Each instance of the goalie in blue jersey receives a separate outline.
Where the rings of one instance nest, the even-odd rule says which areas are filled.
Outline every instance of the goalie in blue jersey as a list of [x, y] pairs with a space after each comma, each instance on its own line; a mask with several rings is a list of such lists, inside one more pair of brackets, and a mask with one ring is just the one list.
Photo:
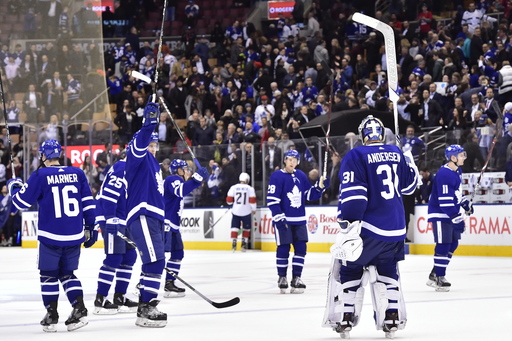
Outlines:
[[442, 166], [436, 174], [432, 186], [432, 190], [428, 206], [428, 220], [429, 228], [433, 231], [435, 243], [434, 267], [430, 273], [427, 285], [433, 287], [438, 291], [450, 291], [451, 283], [447, 281], [445, 277], [447, 267], [454, 253], [458, 246], [458, 241], [465, 229], [464, 217], [461, 211], [461, 207], [468, 216], [475, 212], [471, 203], [466, 197], [462, 195], [461, 184], [462, 167], [467, 156], [465, 150], [459, 145], [449, 145], [445, 151], [445, 156], [449, 162]]
[[387, 336], [392, 336], [397, 329], [401, 329], [405, 326], [406, 316], [397, 262], [404, 259], [404, 242], [406, 235], [405, 217], [402, 196], [413, 194], [419, 181], [419, 174], [411, 154], [406, 158], [400, 149], [394, 145], [385, 145], [385, 127], [379, 119], [370, 115], [362, 121], [359, 127], [359, 135], [363, 145], [350, 150], [343, 159], [339, 172], [340, 188], [338, 207], [338, 219], [341, 228], [336, 244], [330, 249], [336, 259], [333, 263], [332, 275], [329, 285], [329, 293], [324, 326], [330, 326], [343, 337], [347, 338], [350, 330], [358, 323], [363, 302], [364, 286], [369, 281], [372, 294], [375, 322], [378, 330], [383, 330]]
[[[127, 148], [127, 159], [125, 169], [125, 177], [127, 188], [126, 218], [128, 230], [137, 246], [142, 262], [142, 270], [140, 282], [140, 298], [137, 313], [136, 325], [143, 327], [165, 327], [167, 320], [167, 314], [159, 311], [157, 307], [159, 302], [157, 298], [160, 286], [160, 281], [165, 265], [164, 240], [164, 214], [163, 181], [160, 166], [155, 157], [158, 147], [158, 134], [153, 132], [159, 120], [160, 112], [158, 104], [149, 102], [144, 109], [143, 118], [143, 127], [135, 133]], [[106, 222], [106, 231], [111, 234], [116, 235], [120, 228], [120, 224]]]
[[57, 309], [59, 293], [59, 280], [62, 285], [73, 308], [69, 317], [65, 322], [68, 331], [73, 331], [88, 324], [87, 317], [88, 312], [83, 301], [83, 292], [81, 283], [74, 273], [78, 267], [81, 243], [86, 247], [90, 247], [97, 241], [97, 233], [94, 229], [95, 205], [85, 174], [81, 169], [70, 166], [60, 166], [59, 161], [62, 148], [56, 140], [45, 140], [40, 147], [40, 163], [42, 167], [33, 172], [25, 185], [19, 178], [9, 180], [7, 184], [14, 204], [19, 210], [26, 210], [36, 203], [39, 205], [38, 236], [39, 243], [38, 264], [43, 302], [47, 312], [41, 323], [45, 332], [56, 332], [59, 315]]
[[291, 293], [303, 293], [306, 287], [301, 278], [307, 249], [308, 235], [306, 224], [305, 201], [314, 201], [320, 199], [323, 191], [329, 187], [329, 179], [321, 177], [313, 187], [306, 174], [300, 170], [296, 169], [300, 159], [300, 154], [295, 150], [289, 150], [284, 157], [284, 168], [276, 171], [272, 174], [269, 180], [267, 199], [267, 204], [272, 213], [272, 217], [277, 247], [276, 256], [276, 263], [278, 276], [278, 287], [283, 294], [288, 287], [287, 274], [291, 245], [293, 244], [295, 253], [292, 260], [292, 268]]

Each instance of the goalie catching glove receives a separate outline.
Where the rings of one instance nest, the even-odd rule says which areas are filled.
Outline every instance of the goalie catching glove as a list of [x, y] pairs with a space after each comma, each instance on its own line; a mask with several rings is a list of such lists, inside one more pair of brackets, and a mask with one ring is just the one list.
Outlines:
[[349, 221], [338, 219], [338, 223], [340, 224], [340, 230], [336, 238], [336, 242], [331, 246], [330, 251], [333, 257], [340, 260], [354, 262], [361, 256], [363, 248], [363, 242], [360, 236], [362, 222], [358, 220], [351, 223]]

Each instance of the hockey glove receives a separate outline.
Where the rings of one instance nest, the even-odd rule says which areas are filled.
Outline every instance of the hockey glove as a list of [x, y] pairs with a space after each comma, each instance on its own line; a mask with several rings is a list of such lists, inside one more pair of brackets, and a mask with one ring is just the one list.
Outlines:
[[10, 195], [13, 196], [22, 188], [24, 184], [21, 178], [17, 178], [13, 179], [9, 179], [6, 184]]
[[201, 167], [197, 169], [197, 171], [193, 174], [192, 178], [198, 182], [202, 182], [203, 180], [208, 178], [209, 175], [207, 170], [205, 167]]
[[330, 186], [330, 179], [329, 177], [325, 177], [321, 176], [318, 182], [318, 187], [323, 190], [329, 188]]
[[115, 236], [116, 236], [118, 232], [120, 227], [118, 218], [111, 218], [106, 220], [105, 231], [106, 232]]
[[465, 225], [464, 221], [462, 221], [458, 223], [454, 223], [452, 226], [454, 231], [461, 233], [463, 233], [465, 230]]
[[456, 225], [457, 224], [461, 224], [459, 223], [464, 222], [464, 218], [459, 212], [458, 214], [454, 216], [451, 218], [452, 224]]
[[285, 219], [278, 221], [274, 221], [274, 225], [277, 230], [282, 231], [286, 230], [288, 227]]
[[98, 231], [95, 227], [89, 226], [85, 226], [84, 228], [85, 239], [84, 246], [85, 248], [89, 248], [94, 245], [97, 240], [98, 236]]
[[470, 215], [474, 213], [474, 208], [472, 204], [469, 200], [465, 199], [461, 202], [461, 206], [465, 211], [466, 215], [470, 216]]
[[158, 124], [159, 120], [160, 113], [159, 106], [157, 103], [149, 102], [144, 109], [143, 118], [143, 126], [154, 125]]

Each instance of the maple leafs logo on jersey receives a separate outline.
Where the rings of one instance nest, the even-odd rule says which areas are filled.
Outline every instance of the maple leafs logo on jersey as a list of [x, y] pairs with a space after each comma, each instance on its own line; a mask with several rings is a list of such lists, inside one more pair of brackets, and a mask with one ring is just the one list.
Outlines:
[[291, 192], [287, 193], [287, 196], [290, 201], [290, 206], [293, 208], [298, 208], [301, 206], [302, 196], [297, 186], [294, 186]]

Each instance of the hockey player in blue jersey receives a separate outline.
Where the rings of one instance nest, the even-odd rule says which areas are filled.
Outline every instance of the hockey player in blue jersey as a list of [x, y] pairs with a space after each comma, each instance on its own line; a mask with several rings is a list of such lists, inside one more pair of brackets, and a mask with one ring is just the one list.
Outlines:
[[461, 208], [465, 211], [467, 216], [474, 213], [474, 208], [468, 199], [462, 195], [461, 184], [462, 167], [466, 158], [466, 151], [459, 145], [451, 145], [446, 148], [445, 153], [448, 163], [442, 166], [436, 174], [432, 186], [432, 190], [428, 204], [428, 220], [429, 228], [433, 231], [435, 244], [434, 267], [430, 273], [427, 285], [434, 287], [438, 291], [450, 291], [451, 284], [445, 278], [447, 265], [448, 266], [453, 254], [458, 246], [458, 241], [465, 229], [464, 218], [461, 212]]
[[307, 249], [308, 235], [306, 224], [305, 201], [314, 201], [320, 198], [324, 190], [329, 187], [329, 178], [321, 177], [314, 186], [311, 185], [307, 176], [304, 172], [296, 168], [300, 159], [300, 154], [295, 150], [289, 150], [284, 156], [284, 168], [276, 171], [270, 176], [267, 197], [267, 205], [271, 211], [277, 247], [276, 256], [276, 263], [278, 275], [278, 286], [282, 294], [288, 287], [287, 274], [291, 244], [294, 246], [294, 255], [292, 261], [292, 268], [291, 293], [303, 293], [306, 286], [301, 279]]
[[[182, 238], [180, 231], [180, 221], [184, 203], [183, 198], [192, 192], [193, 190], [201, 185], [202, 181], [208, 178], [208, 172], [205, 167], [201, 167], [190, 177], [188, 165], [186, 161], [180, 159], [176, 159], [171, 162], [170, 167], [171, 175], [164, 180], [165, 225], [165, 252], [170, 252], [170, 256], [166, 266], [178, 276], [181, 266], [181, 262], [184, 256], [184, 250]], [[175, 285], [176, 278], [167, 272], [164, 293], [164, 298], [181, 297], [185, 296], [185, 289]]]
[[[103, 182], [97, 198], [96, 211], [96, 223], [102, 231], [104, 242], [105, 259], [99, 271], [97, 291], [93, 313], [100, 315], [107, 315], [128, 312], [135, 312], [139, 304], [125, 297], [132, 274], [132, 269], [137, 257], [135, 248], [119, 237], [106, 231], [106, 225], [118, 224], [120, 233], [132, 237], [126, 230], [126, 189], [125, 174], [126, 156], [124, 150], [122, 159], [114, 164], [108, 171]], [[113, 303], [106, 299], [115, 277], [116, 281]]]
[[406, 325], [405, 304], [402, 297], [397, 262], [404, 259], [404, 242], [406, 235], [405, 217], [402, 196], [413, 194], [420, 177], [410, 152], [408, 160], [396, 145], [385, 145], [385, 128], [380, 120], [370, 115], [362, 121], [359, 127], [359, 136], [364, 144], [349, 151], [343, 159], [339, 172], [340, 188], [338, 207], [338, 220], [340, 224], [340, 248], [347, 247], [344, 256], [333, 262], [332, 281], [339, 288], [328, 301], [328, 308], [338, 306], [330, 312], [326, 322], [343, 337], [347, 337], [350, 330], [359, 322], [365, 283], [370, 278], [376, 326], [378, 330], [383, 330], [387, 336], [392, 336], [397, 329], [401, 329]]
[[81, 243], [86, 247], [91, 247], [97, 239], [97, 231], [94, 230], [95, 204], [84, 172], [78, 168], [58, 165], [62, 148], [56, 140], [45, 140], [40, 147], [40, 162], [43, 167], [33, 172], [25, 185], [20, 179], [9, 179], [8, 184], [9, 192], [12, 196], [13, 203], [19, 210], [26, 210], [36, 203], [39, 205], [38, 236], [39, 243], [38, 256], [38, 268], [40, 272], [40, 278], [43, 302], [48, 312], [41, 322], [44, 332], [55, 332], [59, 317], [57, 309], [60, 281], [73, 308], [69, 317], [65, 322], [68, 331], [72, 331], [87, 325], [87, 310], [83, 301], [83, 292], [81, 283], [74, 273], [78, 267]]
[[[158, 104], [149, 102], [144, 109], [143, 118], [143, 127], [135, 133], [127, 148], [127, 157], [125, 169], [125, 177], [127, 188], [127, 202], [126, 206], [128, 230], [137, 246], [142, 262], [142, 270], [140, 282], [140, 298], [137, 313], [136, 325], [143, 327], [165, 327], [168, 315], [156, 309], [159, 302], [157, 298], [160, 286], [160, 281], [165, 265], [164, 240], [164, 215], [163, 182], [160, 166], [155, 157], [158, 147], [158, 134], [153, 132], [159, 120], [160, 113]], [[116, 236], [119, 229], [119, 224], [106, 224], [106, 231]]]

